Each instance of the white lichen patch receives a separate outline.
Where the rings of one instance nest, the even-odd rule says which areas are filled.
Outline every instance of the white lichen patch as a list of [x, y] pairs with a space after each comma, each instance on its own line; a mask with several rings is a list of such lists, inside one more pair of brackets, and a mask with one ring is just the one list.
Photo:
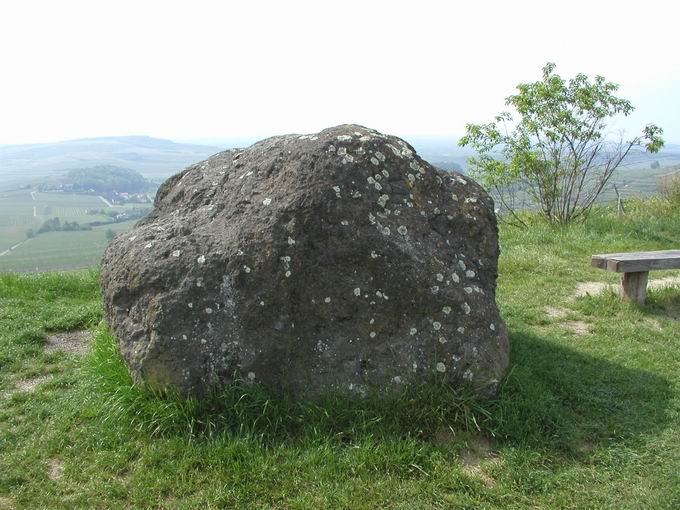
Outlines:
[[338, 137], [337, 135], [337, 140], [343, 142], [350, 141], [352, 140], [352, 136], [350, 135], [339, 135]]
[[468, 381], [472, 381], [473, 379], [473, 374], [471, 370], [469, 369], [467, 369], [464, 373], [462, 378]]
[[379, 165], [380, 163], [378, 159], [374, 157], [371, 157], [370, 160], [373, 165]]
[[252, 372], [248, 372], [247, 376], [249, 380], [253, 381], [256, 377], [255, 373], [251, 371]]
[[464, 302], [462, 306], [463, 310], [466, 315], [470, 314], [471, 310], [471, 309], [468, 303], [466, 302]]
[[386, 158], [385, 157], [381, 152], [377, 151], [374, 152], [375, 156], [379, 161], [384, 162]]
[[440, 330], [442, 326], [440, 322], [434, 321], [433, 324], [433, 328], [435, 331], [439, 331]]
[[188, 306], [188, 308], [192, 309], [193, 307], [193, 303], [191, 302], [189, 302], [187, 306]]
[[406, 226], [402, 225], [400, 226], [399, 226], [397, 230], [398, 230], [399, 234], [401, 234], [403, 236], [407, 235], [407, 230]]
[[326, 303], [330, 303], [331, 301], [331, 297], [325, 297], [324, 302]]
[[287, 242], [289, 245], [293, 245], [297, 242], [294, 239], [289, 236]]
[[446, 371], [446, 367], [444, 363], [442, 362], [438, 362], [436, 365], [436, 370], [441, 373], [445, 372]]
[[451, 276], [453, 281], [456, 283], [458, 283], [460, 282], [460, 278], [457, 273], [453, 272]]
[[148, 249], [152, 247], [153, 246], [153, 242], [151, 242], [147, 243], [144, 247], [146, 249]]
[[336, 195], [336, 197], [341, 198], [341, 190], [339, 186], [333, 186], [332, 190], [333, 189]]
[[180, 250], [176, 250], [172, 252], [172, 256], [177, 258], [178, 257], [181, 255], [181, 251]]
[[474, 278], [476, 276], [475, 272], [471, 270], [467, 270], [465, 274], [467, 278]]
[[403, 158], [403, 156], [398, 148], [393, 145], [388, 143], [389, 144], [385, 144], [394, 154], [396, 156], [400, 158]]
[[470, 287], [465, 287], [464, 290], [467, 294], [471, 294], [473, 291], [474, 290]]
[[390, 235], [391, 231], [389, 227], [383, 227], [381, 231], [383, 234], [384, 235]]
[[361, 295], [361, 289], [358, 287], [353, 290], [353, 294], [358, 297], [362, 296]]
[[458, 263], [459, 267], [464, 271], [466, 270], [466, 266], [464, 262], [465, 261], [459, 260]]
[[415, 328], [411, 328], [410, 331], [410, 335], [413, 336], [417, 334], [417, 329]]
[[371, 331], [369, 335], [371, 339], [372, 338], [375, 338], [376, 336], [376, 332], [372, 331]]
[[249, 266], [245, 265], [243, 265], [243, 269], [245, 273], [249, 273], [251, 272], [251, 268]]
[[370, 255], [372, 259], [378, 258], [380, 256], [374, 251], [375, 250], [371, 251]]
[[461, 326], [457, 328], [457, 331], [462, 334], [465, 332], [465, 328], [462, 326]]
[[285, 277], [288, 278], [290, 277], [292, 273], [290, 272], [292, 271], [288, 270], [285, 273]]
[[447, 339], [445, 337], [441, 336], [440, 336], [438, 340], [441, 344], [443, 344], [447, 343]]
[[450, 306], [445, 306], [442, 308], [442, 312], [447, 315], [451, 313], [452, 309]]
[[433, 294], [437, 294], [439, 291], [439, 286], [435, 285], [430, 288], [431, 293]]
[[489, 328], [491, 331], [495, 331], [496, 327], [495, 328], [495, 324], [491, 323], [489, 326]]
[[437, 281], [442, 282], [444, 281], [444, 277], [443, 274], [439, 273], [437, 273], [436, 276]]
[[207, 314], [211, 314], [213, 313], [213, 309], [209, 307], [208, 306], [205, 310], [206, 315]]
[[386, 205], [389, 199], [389, 196], [384, 194], [379, 197], [378, 202], [379, 205], [384, 208]]
[[342, 220], [341, 223], [342, 226], [348, 226], [349, 224], [348, 220]]
[[266, 206], [270, 205], [272, 201], [272, 199], [270, 198], [265, 198], [262, 202], [263, 205]]
[[200, 264], [204, 264], [206, 260], [206, 257], [203, 255], [202, 255], [197, 258], [197, 263]]

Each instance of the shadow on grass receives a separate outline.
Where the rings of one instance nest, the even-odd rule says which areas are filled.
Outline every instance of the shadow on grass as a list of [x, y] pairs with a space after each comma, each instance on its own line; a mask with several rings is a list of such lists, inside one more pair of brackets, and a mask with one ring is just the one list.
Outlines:
[[217, 436], [254, 437], [266, 444], [290, 440], [333, 440], [342, 443], [368, 437], [380, 440], [407, 438], [428, 440], [436, 437], [443, 428], [494, 436], [503, 442], [519, 443], [538, 449], [580, 452], [604, 441], [617, 441], [654, 430], [666, 422], [666, 408], [671, 397], [670, 384], [661, 377], [577, 352], [527, 332], [516, 332], [511, 335], [513, 367], [497, 400], [481, 402], [468, 390], [454, 389], [435, 379], [401, 394], [379, 394], [358, 398], [354, 396], [332, 396], [316, 402], [303, 402], [256, 385], [235, 382], [221, 391], [200, 400], [187, 400], [176, 397], [154, 395], [133, 385], [125, 365], [118, 353], [112, 335], [102, 328], [96, 337], [92, 352], [86, 360], [85, 403], [107, 423], [117, 423], [146, 434], [164, 436], [188, 436], [196, 439]]
[[667, 409], [672, 398], [671, 384], [668, 380], [650, 372], [632, 368], [562, 346], [527, 331], [516, 331], [511, 334], [513, 368], [505, 383], [495, 417], [499, 422], [498, 433], [508, 442], [519, 442], [537, 447], [575, 453], [587, 451], [600, 443], [626, 440], [641, 434], [648, 434], [668, 423]]

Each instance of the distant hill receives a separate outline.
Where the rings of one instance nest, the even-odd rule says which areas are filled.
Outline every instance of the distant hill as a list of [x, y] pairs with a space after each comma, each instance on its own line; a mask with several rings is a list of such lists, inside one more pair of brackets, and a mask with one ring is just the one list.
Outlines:
[[[215, 145], [205, 145], [193, 143], [181, 143], [144, 136], [125, 136], [82, 139], [52, 143], [0, 146], [0, 186], [20, 184], [39, 178], [62, 175], [69, 169], [107, 165], [136, 170], [148, 179], [160, 181], [190, 165], [228, 148], [249, 146], [255, 139], [221, 139], [209, 140]], [[447, 170], [466, 171], [468, 158], [475, 154], [468, 148], [458, 147], [456, 137], [423, 137], [401, 136], [413, 145], [421, 157], [438, 167]], [[651, 155], [638, 148], [632, 151], [617, 176], [618, 181], [630, 181], [633, 189], [639, 184], [634, 177], [649, 179], [650, 173], [646, 171], [652, 162], [658, 161], [663, 174], [665, 168], [680, 163], [680, 145], [667, 144], [659, 154]]]
[[72, 169], [62, 176], [44, 178], [43, 182], [37, 185], [38, 190], [43, 191], [93, 192], [106, 194], [115, 192], [120, 193], [144, 193], [154, 188], [153, 184], [143, 177], [138, 171], [127, 168], [123, 168], [111, 165], [100, 165], [91, 167]]
[[218, 147], [180, 143], [144, 136], [126, 136], [83, 139], [51, 143], [0, 146], [0, 183], [25, 181], [34, 178], [62, 174], [68, 169], [105, 165], [110, 165], [136, 170], [149, 179], [163, 179], [191, 164], [202, 160], [224, 149]]

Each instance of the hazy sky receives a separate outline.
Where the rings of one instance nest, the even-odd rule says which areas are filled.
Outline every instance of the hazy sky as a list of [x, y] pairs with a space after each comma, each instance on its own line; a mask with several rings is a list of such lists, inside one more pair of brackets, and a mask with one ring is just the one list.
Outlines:
[[143, 134], [174, 139], [249, 137], [290, 132], [313, 132], [339, 123], [353, 122], [403, 136], [461, 135], [467, 122], [485, 122], [504, 108], [503, 100], [519, 82], [538, 79], [544, 62], [556, 61], [560, 75], [599, 74], [622, 85], [619, 93], [633, 102], [637, 111], [621, 125], [629, 132], [651, 121], [663, 126], [668, 141], [680, 143], [680, 68], [677, 7], [675, 2], [573, 1], [387, 1], [364, 0], [302, 1], [126, 1], [13, 0], [0, 2], [0, 144], [34, 142], [109, 135]]

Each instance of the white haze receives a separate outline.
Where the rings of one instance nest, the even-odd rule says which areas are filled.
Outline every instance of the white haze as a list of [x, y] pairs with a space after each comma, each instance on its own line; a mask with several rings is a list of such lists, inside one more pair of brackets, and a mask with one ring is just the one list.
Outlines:
[[404, 136], [459, 136], [467, 122], [485, 122], [504, 108], [503, 100], [519, 82], [538, 79], [544, 62], [556, 61], [559, 73], [568, 76], [578, 72], [600, 75], [621, 84], [620, 94], [634, 102], [636, 113], [617, 127], [630, 131], [652, 121], [665, 128], [667, 141], [680, 142], [680, 62], [678, 55], [678, 11], [673, 2], [572, 1], [568, 2], [340, 1], [108, 1], [48, 1], [20, 0], [0, 3], [0, 145], [98, 136], [140, 134], [182, 140], [245, 138], [288, 132], [312, 132], [335, 124], [354, 122]]

